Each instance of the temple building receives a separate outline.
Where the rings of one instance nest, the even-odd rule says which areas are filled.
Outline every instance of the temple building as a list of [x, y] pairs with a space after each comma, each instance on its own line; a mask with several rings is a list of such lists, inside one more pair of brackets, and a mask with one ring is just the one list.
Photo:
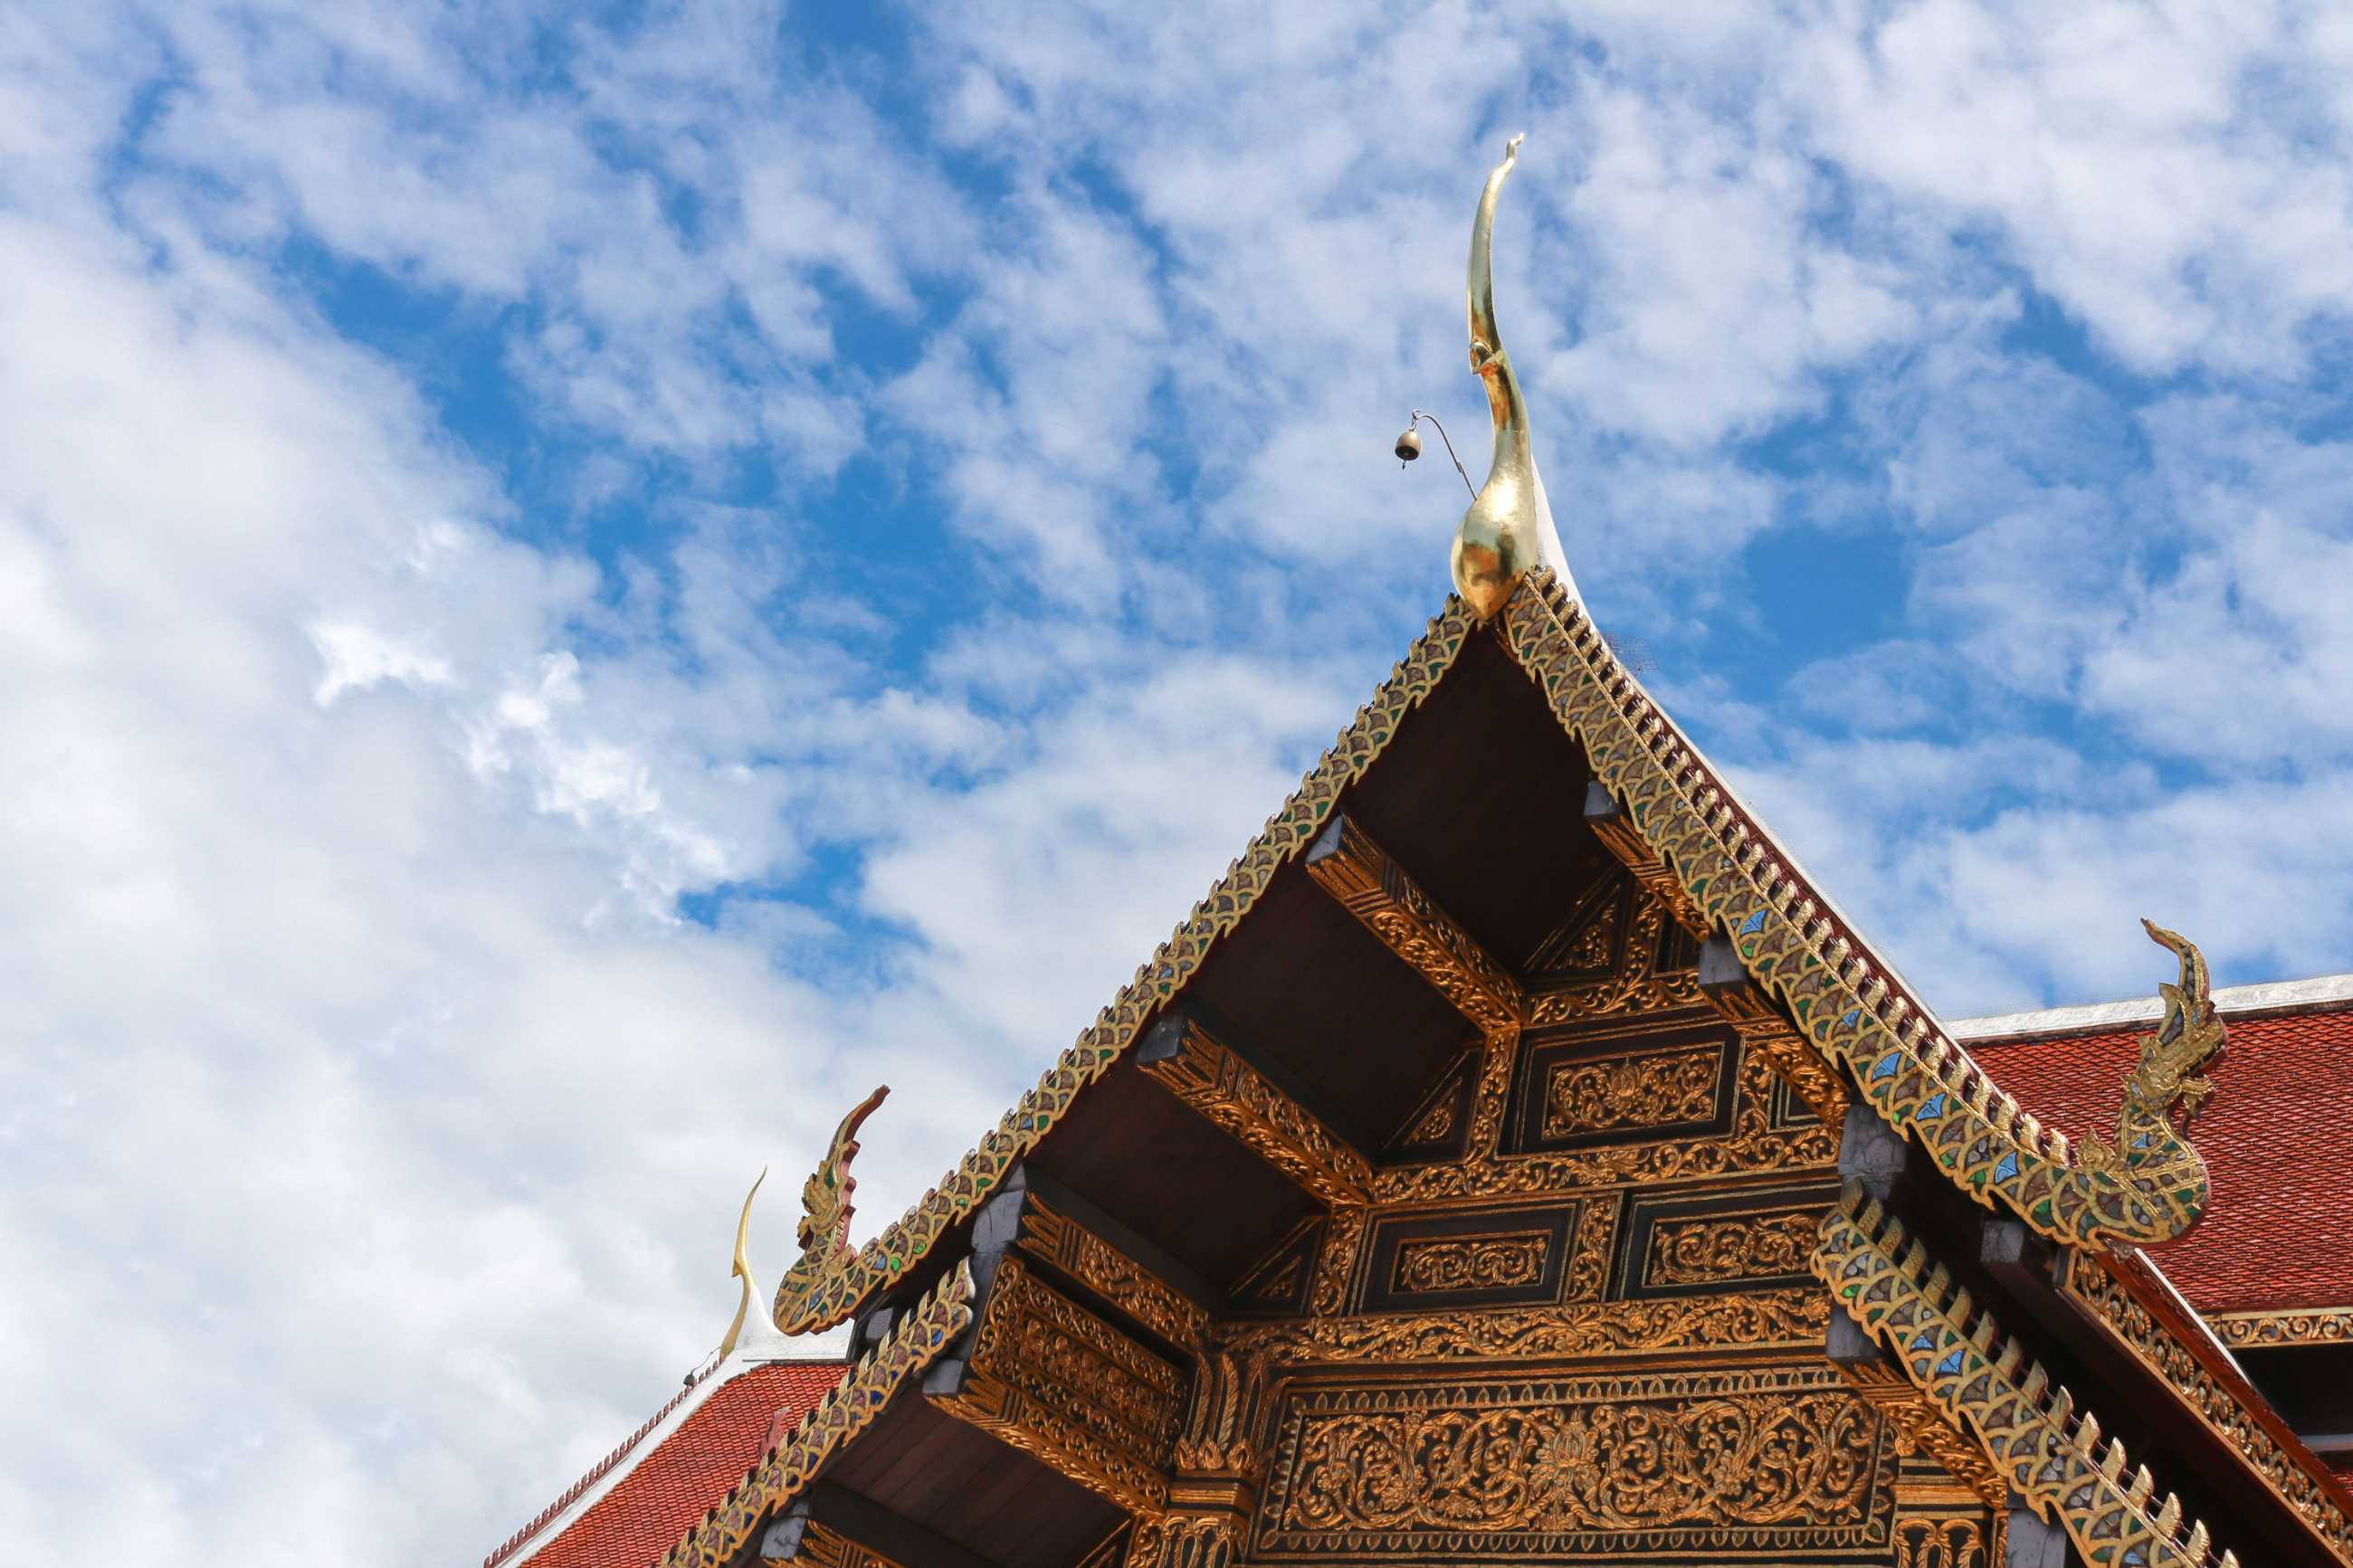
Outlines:
[[[1494, 416], [1494, 459], [1454, 542], [1454, 594], [1297, 791], [1069, 1049], [914, 1208], [853, 1247], [850, 1163], [880, 1095], [850, 1112], [805, 1189], [800, 1252], [759, 1321], [620, 1458], [488, 1565], [1130, 1568], [1495, 1563], [2176, 1568], [2353, 1564], [2353, 977], [2214, 991], [2193, 942], [2154, 923], [2148, 1002], [1940, 1021], [1647, 693], [1588, 616], [1560, 554], [1487, 286], [1487, 247], [1509, 153], [1480, 201], [1471, 253], [1471, 356]], [[779, 1377], [793, 1338], [841, 1326], [853, 1359]], [[649, 1527], [563, 1556], [575, 1531], [635, 1508]], [[733, 1447], [689, 1438], [704, 1415]]]

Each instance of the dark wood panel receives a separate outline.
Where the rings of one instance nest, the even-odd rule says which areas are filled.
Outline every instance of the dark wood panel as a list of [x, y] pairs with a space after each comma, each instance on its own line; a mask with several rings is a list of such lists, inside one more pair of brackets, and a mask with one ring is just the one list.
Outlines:
[[1279, 871], [1256, 908], [1209, 957], [1186, 992], [1186, 998], [1225, 1039], [1365, 1152], [1377, 1148], [1475, 1032], [1430, 984], [1308, 878], [1296, 861]]
[[1297, 1185], [1124, 1061], [1086, 1093], [1033, 1155], [1030, 1163], [1214, 1283], [1232, 1280], [1317, 1205]]
[[1502, 962], [1516, 967], [1525, 962], [1610, 858], [1581, 821], [1588, 769], [1580, 750], [1560, 729], [1535, 687], [1491, 639], [1474, 637], [1433, 697], [1404, 721], [1380, 760], [1350, 793], [1348, 807], [1432, 897]]

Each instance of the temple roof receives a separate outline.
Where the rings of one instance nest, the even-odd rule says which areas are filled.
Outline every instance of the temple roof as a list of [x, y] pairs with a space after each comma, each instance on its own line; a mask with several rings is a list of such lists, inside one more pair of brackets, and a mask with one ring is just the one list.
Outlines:
[[706, 1369], [625, 1442], [484, 1562], [484, 1568], [628, 1568], [654, 1562], [723, 1499], [783, 1433], [794, 1427], [841, 1380], [847, 1364], [839, 1360], [783, 1360], [731, 1356]]
[[[2353, 1227], [2345, 1224], [2348, 1189], [2353, 1189], [2353, 1149], [2343, 1131], [2353, 1124], [2353, 974], [2218, 990], [2214, 1000], [2230, 1026], [2230, 1046], [2215, 1097], [2197, 1114], [2192, 1134], [2212, 1176], [2213, 1199], [2200, 1224], [2183, 1238], [2156, 1251], [2166, 1274], [2201, 1314], [2353, 1307]], [[2135, 1059], [2139, 1025], [2155, 1022], [2154, 1003], [2121, 1003], [1957, 1022], [1948, 1029], [2010, 1089], [2049, 1119], [2073, 1129], [2097, 1127], [2114, 1117], [2121, 1076]]]

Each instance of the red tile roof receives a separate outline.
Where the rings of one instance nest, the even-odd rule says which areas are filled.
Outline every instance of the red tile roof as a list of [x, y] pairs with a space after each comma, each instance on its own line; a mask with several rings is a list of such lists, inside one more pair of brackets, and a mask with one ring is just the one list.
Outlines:
[[[772, 1362], [718, 1372], [724, 1379], [667, 1436], [642, 1453], [636, 1451], [659, 1416], [488, 1561], [486, 1568], [504, 1561], [527, 1563], [530, 1568], [649, 1568], [760, 1461], [776, 1431], [788, 1430], [839, 1382], [846, 1366], [840, 1362]], [[620, 1480], [551, 1539], [536, 1539], [538, 1530], [598, 1478], [626, 1466]]]
[[[2187, 1237], [2149, 1253], [2200, 1312], [2353, 1305], [2353, 1009], [2339, 1004], [2327, 1009], [2229, 1020], [2228, 1053], [2207, 1070], [2217, 1090], [2191, 1123], [2190, 1139], [2209, 1163], [2213, 1189], [2205, 1216]], [[2137, 1058], [2137, 1040], [2141, 1030], [2058, 1037], [1968, 1041], [1968, 1050], [2024, 1107], [2076, 1138], [2091, 1131], [2112, 1136], [2124, 1076]]]

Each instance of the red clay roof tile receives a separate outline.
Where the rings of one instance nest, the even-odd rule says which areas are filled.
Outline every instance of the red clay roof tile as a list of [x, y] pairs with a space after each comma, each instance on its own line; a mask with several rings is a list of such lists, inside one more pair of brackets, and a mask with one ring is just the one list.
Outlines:
[[[2204, 1218], [2187, 1237], [2149, 1253], [2200, 1312], [2353, 1305], [2353, 1008], [2230, 1020], [2227, 1055], [2207, 1069], [2217, 1090], [2194, 1120], [2189, 1135], [2210, 1166], [2213, 1189]], [[2002, 1086], [2039, 1117], [2077, 1137], [2091, 1131], [2112, 1136], [2124, 1076], [2137, 1059], [2138, 1030], [2068, 1037], [1970, 1041], [1968, 1048]]]
[[528, 1556], [513, 1552], [531, 1568], [649, 1568], [760, 1461], [780, 1423], [786, 1432], [840, 1380], [845, 1364], [838, 1362], [777, 1362], [753, 1365], [727, 1379], [649, 1452], [623, 1457], [634, 1464], [615, 1486]]

